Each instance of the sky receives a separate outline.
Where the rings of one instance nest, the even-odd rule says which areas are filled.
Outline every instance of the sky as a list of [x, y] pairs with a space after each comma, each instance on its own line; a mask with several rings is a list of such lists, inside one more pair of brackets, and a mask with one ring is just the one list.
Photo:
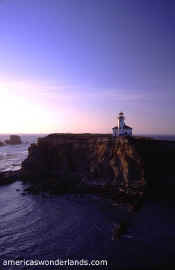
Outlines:
[[73, 132], [112, 133], [112, 127], [117, 125], [117, 116], [120, 111], [124, 111], [126, 118], [126, 123], [133, 128], [134, 134], [175, 134], [175, 4], [173, 0], [72, 0], [0, 0], [0, 114], [1, 118], [0, 133], [38, 133]]

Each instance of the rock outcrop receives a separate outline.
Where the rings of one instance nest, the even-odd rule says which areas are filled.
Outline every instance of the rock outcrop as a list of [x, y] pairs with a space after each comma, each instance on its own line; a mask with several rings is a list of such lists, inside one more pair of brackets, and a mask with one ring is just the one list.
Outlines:
[[126, 196], [131, 198], [133, 198], [142, 196], [145, 185], [143, 162], [136, 150], [131, 138], [124, 137], [114, 138], [110, 135], [68, 134], [53, 134], [39, 139], [37, 144], [32, 144], [29, 149], [29, 154], [27, 159], [22, 164], [22, 172], [23, 178], [30, 180], [33, 185], [34, 191], [37, 191], [37, 187], [43, 190], [50, 190], [53, 192], [79, 191], [101, 193], [108, 195], [113, 198], [117, 198], [122, 197], [125, 202]]
[[21, 179], [21, 174], [20, 170], [16, 171], [12, 171], [0, 172], [0, 186], [3, 185], [5, 185], [13, 183], [13, 182]]
[[[39, 193], [43, 191], [55, 194], [69, 192], [82, 192], [97, 193], [123, 203], [127, 203], [131, 211], [139, 209], [142, 205], [143, 199], [148, 197], [152, 199], [174, 199], [175, 181], [174, 161], [175, 151], [175, 142], [154, 140], [150, 138], [137, 137], [120, 137], [114, 138], [110, 135], [72, 134], [53, 134], [39, 139], [36, 144], [32, 144], [29, 148], [28, 158], [22, 164], [22, 168], [17, 174], [17, 178], [30, 183], [28, 190], [33, 193]], [[8, 183], [8, 179], [17, 179], [15, 174], [13, 178], [13, 171], [9, 175], [0, 175], [0, 179], [1, 183]]]
[[14, 145], [21, 144], [22, 143], [21, 138], [20, 136], [16, 135], [10, 135], [10, 136], [9, 140], [5, 140], [6, 144]]
[[5, 145], [4, 144], [4, 143], [0, 141], [0, 147]]

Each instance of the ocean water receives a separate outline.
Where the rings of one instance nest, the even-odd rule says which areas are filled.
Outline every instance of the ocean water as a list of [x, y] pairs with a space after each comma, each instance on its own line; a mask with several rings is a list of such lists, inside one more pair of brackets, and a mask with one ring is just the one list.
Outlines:
[[[45, 261], [52, 260], [85, 260], [89, 263], [93, 260], [106, 260], [108, 265], [104, 266], [93, 267], [85, 266], [79, 269], [104, 269], [110, 270], [119, 269], [154, 269], [154, 265], [162, 269], [174, 269], [175, 265], [174, 261], [175, 251], [174, 247], [175, 237], [175, 216], [173, 215], [174, 207], [165, 204], [147, 203], [137, 215], [130, 215], [126, 208], [117, 208], [113, 206], [110, 201], [90, 195], [77, 195], [70, 194], [58, 196], [24, 194], [24, 190], [25, 186], [20, 182], [16, 182], [9, 185], [0, 187], [0, 270], [29, 270], [78, 269], [80, 267], [48, 266], [33, 266], [27, 267], [22, 264], [17, 266], [11, 264], [6, 265], [7, 260], [13, 261], [26, 260], [40, 260]], [[122, 236], [120, 240], [112, 240], [112, 230], [114, 224], [118, 224], [122, 220], [129, 220], [129, 228], [128, 233]], [[167, 267], [173, 264], [174, 268]]]
[[[27, 157], [28, 153], [28, 147], [33, 143], [37, 142], [37, 140], [39, 137], [46, 136], [42, 134], [35, 134], [33, 135], [20, 135], [20, 136], [22, 140], [22, 144], [18, 145], [7, 145], [0, 147], [0, 171], [4, 171], [13, 170], [11, 171], [17, 170], [21, 168], [21, 164], [23, 160]], [[0, 141], [4, 142], [5, 140], [9, 138], [10, 135], [0, 135]]]
[[27, 194], [23, 195], [24, 186], [20, 182], [16, 182], [7, 186], [0, 187], [0, 269], [56, 269], [53, 267], [35, 267], [25, 268], [24, 265], [13, 267], [3, 267], [3, 260], [32, 259], [48, 260], [65, 259], [108, 259], [110, 264], [111, 248], [114, 244], [112, 240], [112, 229], [113, 223], [117, 223], [121, 216], [125, 215], [127, 211], [123, 209], [119, 210], [116, 217], [116, 209], [111, 207], [108, 202], [94, 196], [88, 195], [66, 195], [62, 196], [34, 195]]

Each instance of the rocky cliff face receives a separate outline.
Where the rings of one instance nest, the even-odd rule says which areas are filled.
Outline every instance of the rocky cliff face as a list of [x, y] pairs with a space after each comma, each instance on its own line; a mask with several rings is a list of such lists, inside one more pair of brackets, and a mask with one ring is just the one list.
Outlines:
[[46, 187], [46, 189], [54, 188], [56, 190], [62, 190], [62, 188], [72, 190], [75, 186], [84, 187], [89, 187], [91, 191], [94, 190], [105, 190], [111, 193], [112, 192], [114, 196], [119, 192], [130, 193], [132, 189], [132, 194], [142, 194], [145, 184], [143, 165], [143, 162], [136, 150], [132, 138], [123, 137], [117, 138], [113, 138], [109, 135], [92, 135], [84, 134], [80, 135], [64, 134], [53, 134], [39, 139], [37, 144], [32, 144], [29, 149], [29, 153], [28, 158], [22, 163], [22, 177], [28, 180], [30, 179], [35, 186], [39, 183], [41, 185]]
[[153, 199], [174, 199], [175, 181], [174, 161], [175, 151], [175, 142], [153, 140], [148, 138], [124, 137], [113, 138], [111, 135], [69, 134], [53, 134], [46, 137], [38, 139], [38, 143], [30, 145], [28, 157], [22, 164], [22, 169], [17, 172], [6, 172], [0, 174], [0, 184], [5, 184], [17, 180], [27, 181], [31, 184], [30, 191], [35, 192], [45, 191], [53, 193], [80, 192], [100, 193], [113, 199], [119, 199], [124, 202], [129, 202], [133, 205], [143, 200], [143, 195]]
[[28, 158], [23, 162], [21, 173], [23, 179], [29, 180], [35, 187], [38, 185], [46, 190], [63, 191], [73, 191], [76, 186], [90, 188], [90, 192], [101, 190], [109, 192], [113, 196], [119, 196], [118, 192], [128, 194], [142, 194], [146, 187], [147, 193], [154, 198], [174, 198], [175, 182], [174, 160], [175, 152], [175, 142], [165, 141], [160, 141], [147, 138], [122, 137], [114, 138], [109, 135], [71, 134], [55, 134], [39, 139], [37, 143], [30, 146]]
[[175, 147], [175, 141], [156, 140], [145, 138], [135, 138], [133, 141], [136, 150], [138, 154], [141, 158], [143, 162], [144, 168], [144, 173], [145, 179], [147, 183], [147, 195], [151, 198], [155, 200], [160, 199], [171, 200], [175, 199], [174, 192], [175, 194], [175, 171], [174, 167]]

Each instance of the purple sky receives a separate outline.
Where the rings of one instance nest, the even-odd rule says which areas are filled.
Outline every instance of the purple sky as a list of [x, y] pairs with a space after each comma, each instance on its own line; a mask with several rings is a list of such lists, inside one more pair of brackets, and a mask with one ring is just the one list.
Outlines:
[[175, 134], [175, 14], [175, 1], [151, 0], [45, 0], [0, 0], [0, 110], [1, 120], [0, 133], [19, 133], [82, 132], [111, 132], [111, 128], [116, 125], [116, 116], [121, 111], [125, 112], [127, 124], [133, 127], [135, 134]]

